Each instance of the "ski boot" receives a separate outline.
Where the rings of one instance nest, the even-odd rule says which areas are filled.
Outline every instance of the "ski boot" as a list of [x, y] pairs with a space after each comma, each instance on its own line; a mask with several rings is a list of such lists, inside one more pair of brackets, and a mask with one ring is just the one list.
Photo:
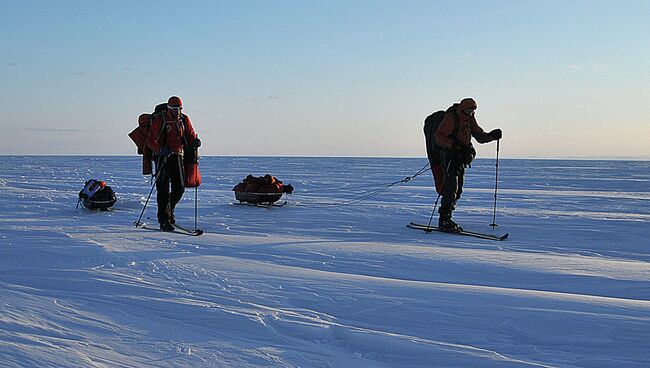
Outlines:
[[172, 211], [170, 216], [169, 217], [169, 223], [172, 225], [176, 224], [175, 223], [175, 216], [173, 211]]
[[175, 229], [176, 228], [169, 223], [170, 222], [160, 223], [160, 230], [164, 232], [173, 232]]
[[447, 215], [445, 216], [441, 215], [439, 218], [438, 224], [438, 228], [442, 231], [447, 232], [458, 232], [462, 231], [462, 229], [458, 224], [453, 221], [451, 215]]

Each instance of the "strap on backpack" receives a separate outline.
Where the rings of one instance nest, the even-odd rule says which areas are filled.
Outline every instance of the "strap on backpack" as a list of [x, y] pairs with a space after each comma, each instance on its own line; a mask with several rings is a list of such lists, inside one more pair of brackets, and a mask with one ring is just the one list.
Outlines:
[[186, 125], [185, 115], [181, 113], [181, 123], [180, 127], [177, 120], [177, 128], [181, 134], [182, 137], [186, 148], [189, 149], [189, 145], [187, 140], [186, 133], [187, 130]]
[[[166, 139], [167, 130], [166, 129], [167, 122], [165, 118], [165, 112], [168, 110], [164, 110], [160, 112], [162, 124], [161, 125], [161, 130], [157, 138], [157, 142], [161, 142], [161, 138]], [[182, 124], [180, 126], [176, 120], [176, 125], [179, 132], [180, 132], [186, 147], [189, 147], [185, 133], [187, 129], [185, 129], [185, 115], [181, 114], [181, 119]]]
[[[446, 137], [449, 138], [457, 139], [457, 136], [459, 128], [459, 119], [455, 111], [452, 112], [454, 118], [453, 129], [451, 134]], [[436, 144], [436, 148], [442, 153], [444, 154], [448, 153], [449, 149]], [[451, 107], [446, 110], [446, 114], [451, 108]]]
[[458, 128], [459, 123], [459, 119], [456, 112], [454, 111], [453, 115], [454, 117], [454, 128], [452, 133], [452, 137], [456, 138], [457, 136], [458, 131], [459, 127]]
[[[156, 140], [157, 142], [161, 142], [161, 138], [167, 138], [166, 137], [166, 123], [164, 115], [164, 114], [165, 109], [163, 112], [160, 112], [158, 113], [161, 118], [162, 123], [161, 126], [160, 131]], [[155, 115], [151, 115], [153, 116], [152, 121], [152, 123], [154, 118], [155, 120]]]

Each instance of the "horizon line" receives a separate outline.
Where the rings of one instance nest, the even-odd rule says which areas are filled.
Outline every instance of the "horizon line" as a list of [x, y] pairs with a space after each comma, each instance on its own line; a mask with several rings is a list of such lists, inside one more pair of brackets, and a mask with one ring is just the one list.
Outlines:
[[[650, 161], [650, 157], [640, 156], [561, 156], [553, 157], [531, 156], [526, 156], [522, 157], [502, 157], [499, 159], [510, 160], [564, 160], [587, 161]], [[376, 159], [427, 159], [426, 156], [374, 156], [352, 155], [349, 156], [343, 155], [338, 156], [334, 155], [227, 155], [221, 155], [203, 154], [198, 157], [257, 157], [280, 158], [343, 158]], [[52, 153], [24, 154], [10, 154], [0, 153], [0, 157], [49, 157], [78, 157], [82, 156], [95, 157], [138, 157], [143, 156], [136, 154], [94, 154], [90, 155], [81, 153], [68, 153], [64, 154]], [[485, 159], [496, 159], [493, 157], [477, 157], [476, 159], [484, 160]]]

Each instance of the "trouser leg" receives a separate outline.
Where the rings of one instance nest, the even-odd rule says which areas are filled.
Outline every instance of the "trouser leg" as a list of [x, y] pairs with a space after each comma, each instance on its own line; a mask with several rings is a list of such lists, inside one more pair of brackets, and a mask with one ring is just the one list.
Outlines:
[[177, 204], [180, 200], [184, 192], [184, 180], [183, 159], [181, 155], [173, 155], [169, 158], [175, 163], [170, 167], [170, 171], [171, 191], [169, 200], [170, 208], [170, 215], [173, 219], [174, 215], [174, 210]]
[[171, 213], [170, 204], [169, 206], [170, 198], [169, 187], [170, 183], [169, 166], [169, 159], [167, 162], [159, 160], [156, 165], [157, 177], [156, 183], [157, 197], [157, 217], [160, 224], [168, 223]]
[[439, 211], [438, 211], [441, 217], [446, 217], [450, 218], [452, 213], [455, 209], [455, 205], [461, 194], [464, 181], [464, 167], [461, 165], [456, 165], [452, 162], [450, 166], [448, 162], [445, 162], [445, 176], [441, 196], [441, 205]]
[[458, 186], [458, 175], [447, 175], [442, 189], [441, 200], [441, 205], [439, 209], [439, 214], [442, 216], [450, 216], [455, 206], [456, 200], [456, 194]]

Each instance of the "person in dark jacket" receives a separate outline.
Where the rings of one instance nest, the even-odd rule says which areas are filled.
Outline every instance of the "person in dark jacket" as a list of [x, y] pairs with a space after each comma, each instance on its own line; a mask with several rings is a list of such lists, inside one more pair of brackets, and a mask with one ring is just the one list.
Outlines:
[[475, 118], [475, 112], [478, 106], [473, 98], [465, 98], [454, 108], [448, 109], [434, 135], [435, 142], [441, 149], [441, 166], [444, 176], [441, 194], [442, 199], [439, 214], [438, 227], [446, 231], [457, 231], [462, 229], [451, 218], [457, 201], [461, 195], [464, 182], [465, 169], [471, 162], [476, 154], [471, 142], [472, 136], [480, 143], [485, 143], [503, 138], [501, 129], [495, 129], [487, 133], [479, 126]]
[[175, 218], [174, 213], [175, 207], [182, 197], [184, 190], [184, 171], [183, 160], [184, 148], [198, 148], [201, 144], [188, 116], [182, 113], [182, 100], [176, 96], [168, 98], [167, 109], [154, 117], [147, 141], [148, 146], [153, 150], [155, 157], [157, 178], [156, 182], [158, 211], [157, 216], [162, 231], [174, 231]]

